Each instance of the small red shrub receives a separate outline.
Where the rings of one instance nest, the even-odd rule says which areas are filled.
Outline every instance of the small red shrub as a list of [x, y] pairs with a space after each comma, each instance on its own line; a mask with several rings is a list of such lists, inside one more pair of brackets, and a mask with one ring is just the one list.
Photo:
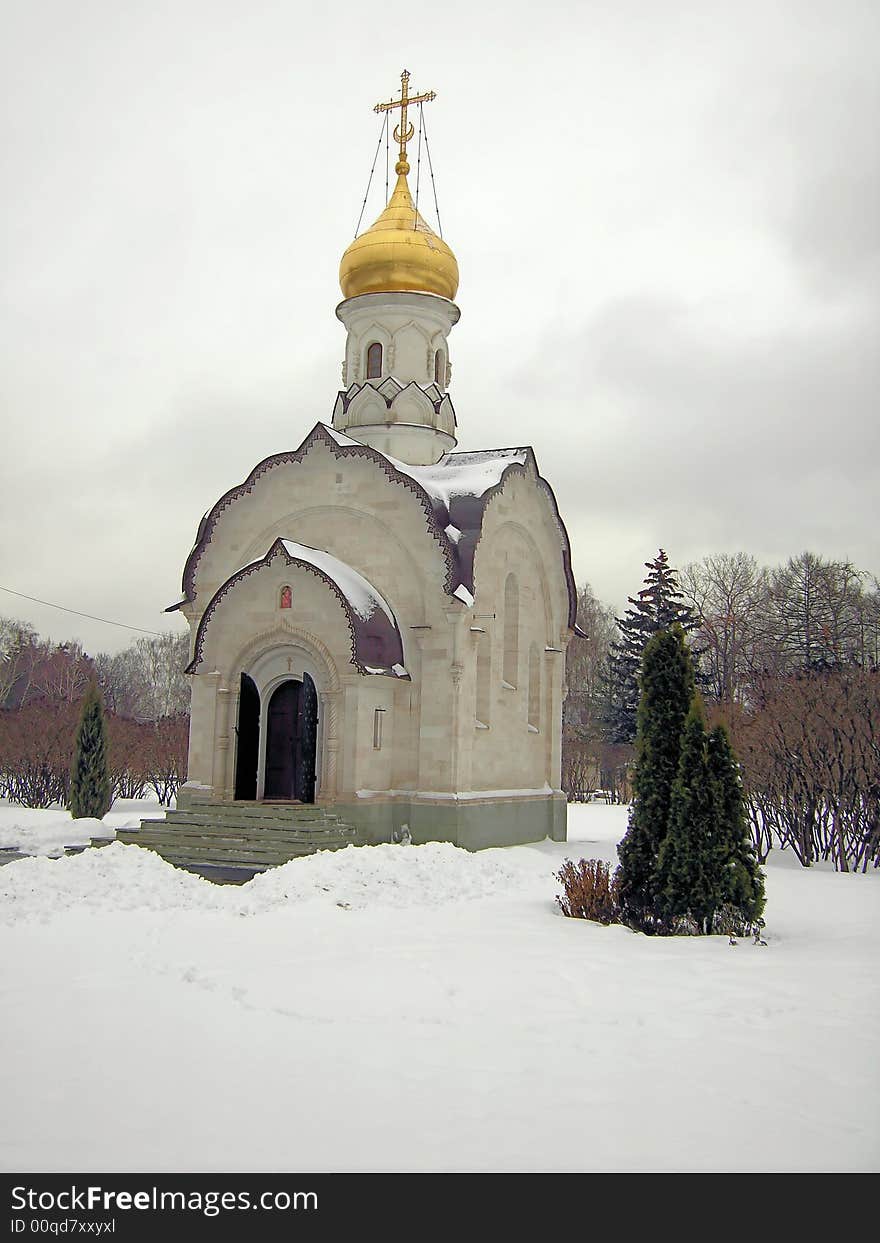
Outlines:
[[619, 913], [615, 890], [615, 880], [611, 872], [611, 865], [601, 860], [581, 860], [576, 864], [567, 858], [556, 877], [564, 887], [565, 897], [557, 896], [556, 900], [565, 916], [586, 919], [606, 924], [619, 922]]

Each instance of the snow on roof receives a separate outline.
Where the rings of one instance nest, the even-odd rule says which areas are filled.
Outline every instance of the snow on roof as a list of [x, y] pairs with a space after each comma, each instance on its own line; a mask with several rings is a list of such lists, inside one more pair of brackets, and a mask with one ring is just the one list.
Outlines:
[[328, 581], [345, 608], [348, 616], [352, 643], [352, 662], [361, 672], [401, 678], [410, 677], [403, 664], [404, 654], [402, 637], [394, 614], [384, 598], [371, 583], [352, 567], [328, 552], [281, 538], [273, 541], [265, 556], [251, 561], [237, 570], [215, 593], [200, 621], [195, 642], [195, 655], [186, 672], [196, 672], [202, 659], [208, 625], [231, 587], [270, 562], [279, 552], [283, 553], [291, 564], [297, 562], [310, 568], [321, 578]]
[[[528, 445], [475, 451], [463, 451], [446, 454], [434, 465], [411, 465], [373, 448], [368, 451], [385, 459], [396, 472], [413, 480], [429, 500], [437, 527], [447, 536], [452, 564], [448, 591], [471, 607], [474, 594], [474, 553], [481, 534], [485, 507], [491, 492], [501, 485], [506, 471], [513, 467], [532, 469], [549, 495], [559, 523], [563, 564], [569, 593], [569, 625], [580, 635], [581, 631], [576, 622], [576, 591], [572, 573], [568, 537], [558, 511], [552, 489], [538, 474], [533, 452]], [[357, 450], [361, 443], [323, 423], [318, 425], [330, 439], [343, 448]]]
[[531, 450], [525, 447], [445, 454], [435, 465], [413, 466], [388, 457], [394, 466], [420, 483], [436, 504], [444, 505], [454, 526], [461, 527], [452, 511], [457, 500], [481, 498], [490, 489], [498, 485], [505, 470], [515, 464], [526, 466]]
[[[446, 454], [435, 464], [413, 465], [371, 448], [367, 451], [385, 459], [395, 471], [413, 481], [427, 498], [437, 526], [448, 538], [452, 567], [448, 591], [472, 608], [474, 592], [473, 563], [475, 549], [481, 533], [486, 502], [490, 492], [501, 484], [505, 472], [512, 466], [527, 468], [535, 460], [530, 448], [523, 446], [477, 451], [465, 451]], [[343, 448], [364, 451], [361, 443], [326, 424], [318, 424], [334, 443]]]
[[308, 562], [327, 573], [342, 591], [352, 609], [361, 620], [366, 621], [374, 614], [377, 608], [382, 610], [388, 619], [396, 626], [396, 622], [392, 610], [378, 591], [360, 574], [349, 565], [327, 552], [303, 545], [283, 538], [280, 542], [291, 557]]
[[[450, 525], [462, 530], [467, 530], [448, 512], [456, 500], [481, 498], [490, 489], [498, 485], [505, 470], [515, 464], [526, 466], [532, 451], [527, 446], [445, 454], [435, 465], [412, 465], [386, 454], [381, 454], [394, 468], [417, 482], [430, 497], [435, 509], [442, 507], [448, 511], [447, 521], [441, 524], [444, 529]], [[361, 443], [322, 422], [321, 427], [333, 441], [342, 447], [363, 448]]]
[[[481, 535], [485, 509], [490, 493], [502, 484], [506, 472], [512, 468], [533, 471], [538, 483], [548, 494], [558, 522], [563, 564], [569, 595], [569, 626], [575, 627], [576, 595], [567, 534], [550, 487], [538, 474], [532, 450], [527, 446], [449, 453], [433, 465], [411, 465], [371, 447], [333, 428], [330, 424], [318, 422], [297, 450], [276, 454], [259, 463], [244, 482], [223, 495], [200, 525], [197, 540], [183, 570], [184, 602], [194, 598], [197, 566], [219, 517], [229, 504], [248, 494], [256, 480], [267, 471], [285, 463], [302, 460], [317, 436], [338, 447], [342, 456], [359, 455], [385, 464], [390, 479], [411, 480], [429, 521], [441, 541], [448, 566], [446, 589], [453, 596], [460, 586], [472, 597], [474, 593], [474, 554]], [[352, 594], [366, 604], [371, 603], [371, 597], [353, 589]], [[338, 584], [343, 593], [353, 580], [344, 575], [346, 582]]]

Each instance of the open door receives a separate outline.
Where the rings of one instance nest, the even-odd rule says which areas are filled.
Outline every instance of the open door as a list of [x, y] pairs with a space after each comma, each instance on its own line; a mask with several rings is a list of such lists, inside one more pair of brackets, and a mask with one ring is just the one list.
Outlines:
[[312, 680], [306, 673], [302, 682], [292, 680], [282, 683], [273, 693], [268, 706], [264, 798], [313, 803], [315, 788], [317, 726], [317, 693]]
[[237, 742], [234, 799], [239, 800], [255, 800], [257, 792], [257, 775], [259, 756], [259, 734], [260, 700], [259, 693], [254, 682], [248, 675], [243, 673], [241, 677], [237, 728], [236, 726]]

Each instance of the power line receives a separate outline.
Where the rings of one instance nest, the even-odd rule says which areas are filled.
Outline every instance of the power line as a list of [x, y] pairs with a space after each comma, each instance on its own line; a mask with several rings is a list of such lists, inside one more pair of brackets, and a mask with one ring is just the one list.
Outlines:
[[388, 114], [386, 113], [380, 132], [376, 150], [368, 181], [367, 189], [365, 195], [356, 227], [355, 232], [355, 239], [358, 234], [366, 205], [381, 145], [383, 134], [386, 134], [386, 203], [387, 205], [388, 185], [388, 164], [387, 141]]
[[158, 632], [137, 627], [82, 612], [18, 592], [0, 585], [0, 590], [21, 598], [81, 617], [128, 630], [164, 638], [165, 632]]
[[438, 230], [441, 240], [443, 236], [442, 231], [442, 224], [439, 211], [439, 204], [437, 198], [436, 185], [434, 177], [426, 124], [424, 126], [424, 137], [430, 175], [434, 194], [435, 208], [438, 224]]

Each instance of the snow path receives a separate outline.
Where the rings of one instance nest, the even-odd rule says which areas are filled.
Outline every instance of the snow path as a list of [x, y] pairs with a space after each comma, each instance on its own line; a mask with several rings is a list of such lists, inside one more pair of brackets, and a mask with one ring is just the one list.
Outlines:
[[[880, 1160], [880, 1071], [876, 1054], [880, 1000], [873, 947], [880, 925], [880, 878], [801, 869], [778, 855], [768, 868], [767, 948], [727, 945], [726, 937], [659, 939], [563, 918], [554, 905], [555, 871], [565, 856], [613, 858], [626, 810], [592, 805], [570, 808], [570, 841], [468, 855], [444, 846], [350, 850], [293, 863], [241, 888], [208, 886], [131, 847], [113, 846], [68, 860], [26, 860], [0, 869], [2, 953], [0, 1063], [5, 1122], [0, 1139], [0, 1167], [7, 1170], [787, 1170], [876, 1169]], [[430, 904], [415, 904], [427, 884]]]

